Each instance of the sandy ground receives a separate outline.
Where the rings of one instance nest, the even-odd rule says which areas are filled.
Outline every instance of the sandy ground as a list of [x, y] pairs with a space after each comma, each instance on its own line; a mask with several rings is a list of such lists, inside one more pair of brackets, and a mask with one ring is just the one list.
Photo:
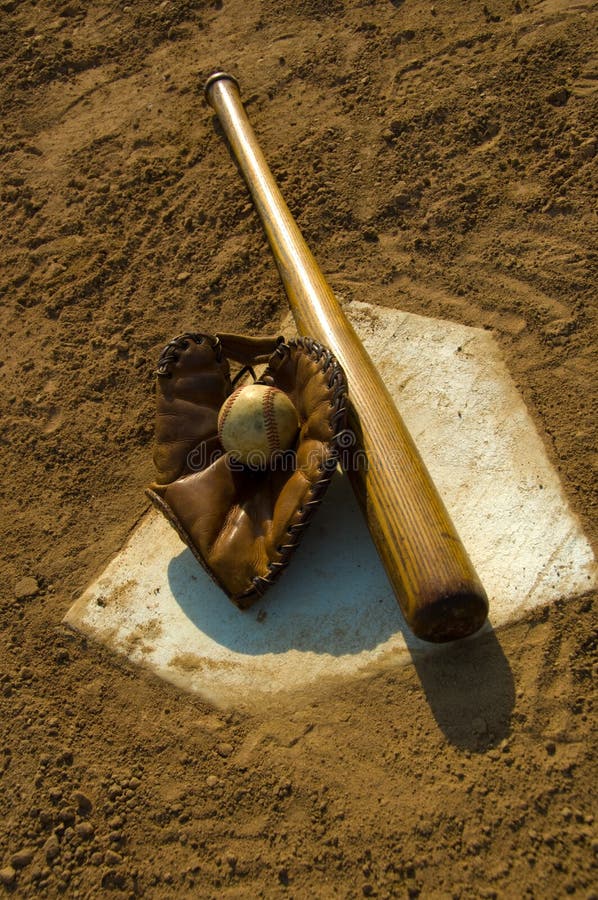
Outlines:
[[3, 0], [0, 4], [0, 184], [2, 377], [3, 554], [0, 651], [0, 890], [19, 897], [95, 897], [112, 892], [150, 897], [596, 897], [592, 735], [593, 597], [568, 600], [474, 644], [466, 655], [449, 650], [434, 662], [339, 687], [254, 716], [221, 713], [133, 668], [60, 625], [71, 603], [110, 560], [147, 506], [142, 488], [152, 479], [153, 369], [163, 343], [182, 330], [275, 331], [287, 307], [260, 225], [198, 87], [215, 66], [237, 74], [259, 139], [304, 234], [343, 301], [366, 300], [493, 330], [589, 537], [596, 543], [596, 140], [596, 13], [591, 2], [506, 0], [391, 0], [233, 0], [109, 3], [68, 0]]

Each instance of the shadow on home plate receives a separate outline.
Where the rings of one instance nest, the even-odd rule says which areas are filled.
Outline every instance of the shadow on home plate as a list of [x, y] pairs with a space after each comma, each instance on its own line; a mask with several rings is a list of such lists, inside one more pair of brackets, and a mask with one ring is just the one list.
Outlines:
[[407, 628], [346, 478], [336, 474], [325, 500], [306, 533], [288, 568], [260, 603], [241, 613], [214, 584], [206, 591], [206, 578], [201, 578], [201, 590], [190, 591], [189, 587], [198, 576], [198, 563], [189, 550], [185, 549], [168, 563], [169, 590], [186, 616], [199, 630], [218, 644], [234, 652], [246, 655], [278, 654], [292, 650], [342, 656], [375, 649], [398, 632], [407, 633]]
[[[338, 474], [288, 570], [258, 605], [241, 614], [214, 584], [206, 591], [207, 579], [188, 548], [173, 558], [168, 567], [169, 590], [187, 618], [204, 635], [232, 653], [253, 656], [299, 652], [340, 657], [374, 651], [402, 633], [438, 726], [453, 744], [477, 751], [494, 745], [508, 735], [514, 700], [514, 684], [510, 667], [494, 631], [488, 625], [481, 636], [441, 647], [418, 641], [408, 629], [346, 479]], [[188, 590], [195, 580], [197, 592]]]

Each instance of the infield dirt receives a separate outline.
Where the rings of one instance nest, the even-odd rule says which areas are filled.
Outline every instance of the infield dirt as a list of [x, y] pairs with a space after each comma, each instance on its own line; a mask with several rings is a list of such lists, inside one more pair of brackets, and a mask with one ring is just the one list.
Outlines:
[[199, 88], [215, 66], [236, 74], [259, 140], [303, 233], [343, 303], [361, 300], [491, 329], [532, 414], [574, 509], [596, 547], [596, 122], [597, 90], [596, 12], [591, 2], [504, 0], [483, 2], [234, 0], [108, 3], [1, 0], [0, 5], [0, 324], [2, 335], [3, 588], [0, 609], [0, 890], [19, 897], [95, 897], [114, 892], [133, 897], [596, 897], [592, 683], [595, 655], [594, 596], [563, 600], [518, 624], [428, 663], [293, 699], [261, 715], [224, 714], [124, 663], [60, 625], [73, 600], [113, 557], [148, 506], [142, 489], [152, 480], [153, 370], [162, 345], [183, 330], [275, 332], [287, 309], [275, 267], [251, 203]]

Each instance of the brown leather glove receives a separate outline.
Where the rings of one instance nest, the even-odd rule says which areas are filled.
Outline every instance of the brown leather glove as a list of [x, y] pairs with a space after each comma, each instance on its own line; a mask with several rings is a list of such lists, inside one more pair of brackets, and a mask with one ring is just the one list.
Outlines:
[[[308, 337], [286, 342], [281, 338], [249, 338], [228, 334], [212, 335], [189, 333], [172, 340], [162, 352], [157, 371], [157, 412], [154, 460], [158, 473], [156, 481], [146, 492], [152, 501], [168, 519], [202, 565], [236, 605], [245, 609], [257, 600], [285, 569], [334, 473], [339, 455], [338, 438], [345, 426], [347, 385], [342, 369], [328, 350]], [[287, 393], [298, 412], [300, 426], [293, 454], [284, 454], [283, 465], [257, 472], [232, 463], [219, 444], [216, 424], [220, 408], [233, 389], [228, 357], [248, 368], [268, 360], [268, 367], [258, 382], [273, 385]]]

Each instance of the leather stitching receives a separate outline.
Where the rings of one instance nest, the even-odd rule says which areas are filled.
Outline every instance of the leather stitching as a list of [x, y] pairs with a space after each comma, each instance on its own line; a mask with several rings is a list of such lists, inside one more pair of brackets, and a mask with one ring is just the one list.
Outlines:
[[155, 374], [161, 377], [172, 378], [172, 366], [178, 362], [181, 353], [188, 349], [190, 340], [199, 345], [206, 341], [210, 344], [216, 355], [216, 361], [220, 363], [222, 359], [222, 352], [221, 343], [218, 337], [206, 334], [189, 332], [176, 337], [167, 344], [163, 350], [160, 356]]

